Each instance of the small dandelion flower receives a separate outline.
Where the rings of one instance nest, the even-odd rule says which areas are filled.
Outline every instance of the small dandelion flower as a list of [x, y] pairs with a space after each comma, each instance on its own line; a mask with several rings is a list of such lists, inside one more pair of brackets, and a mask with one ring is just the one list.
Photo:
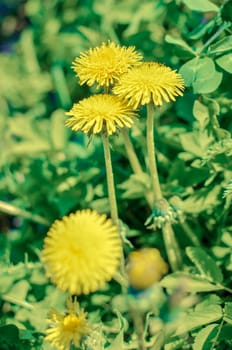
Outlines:
[[55, 310], [51, 310], [48, 316], [48, 322], [50, 323], [50, 327], [45, 331], [46, 335], [45, 339], [50, 342], [52, 346], [58, 350], [69, 350], [72, 343], [75, 347], [79, 347], [84, 336], [90, 333], [91, 329], [86, 318], [87, 314], [79, 308], [79, 305], [75, 299], [72, 303], [72, 299], [68, 299], [67, 304], [67, 310], [68, 312], [64, 315], [59, 312]]
[[94, 211], [87, 209], [86, 210], [78, 211], [72, 214], [54, 222], [50, 229], [44, 242], [44, 247], [42, 253], [42, 261], [44, 262], [48, 275], [55, 284], [63, 291], [67, 291], [71, 294], [87, 294], [95, 291], [100, 288], [113, 277], [119, 264], [122, 252], [121, 239], [117, 227], [113, 225], [111, 219], [107, 219], [106, 215], [101, 215]]
[[104, 94], [98, 94], [82, 100], [78, 103], [73, 105], [72, 109], [65, 114], [71, 116], [66, 122], [66, 126], [70, 127], [74, 131], [82, 130], [85, 133], [90, 133], [97, 134], [102, 132], [106, 132], [109, 135], [113, 134], [120, 128], [126, 127], [130, 128], [134, 121], [135, 114], [129, 106], [118, 97], [116, 96]]
[[137, 290], [142, 290], [151, 287], [154, 283], [158, 282], [161, 278], [168, 270], [168, 266], [161, 256], [159, 250], [155, 248], [144, 248], [137, 251], [135, 251], [129, 254], [127, 268], [127, 272], [130, 286]]
[[109, 43], [104, 43], [99, 47], [89, 49], [86, 53], [81, 53], [80, 57], [78, 57], [74, 60], [72, 68], [73, 68], [80, 80], [80, 86], [87, 82], [87, 85], [92, 86], [96, 82], [100, 86], [104, 86], [108, 87], [114, 84], [119, 78], [123, 74], [127, 72], [130, 67], [137, 64], [142, 59], [142, 55], [135, 51], [135, 48], [132, 46], [126, 47], [117, 45], [113, 42], [107, 42]]
[[124, 99], [128, 100], [129, 104], [135, 109], [142, 105], [148, 104], [152, 101], [157, 106], [161, 106], [164, 101], [168, 102], [176, 100], [176, 96], [183, 95], [184, 84], [182, 76], [170, 68], [162, 64], [155, 62], [145, 62], [140, 65], [131, 69], [125, 74], [120, 79], [113, 89], [114, 93]]
[[162, 198], [163, 199], [158, 200], [155, 205], [151, 214], [147, 219], [145, 223], [146, 226], [150, 229], [162, 228], [165, 223], [175, 223], [176, 221], [177, 214], [175, 210], [170, 206], [166, 199]]

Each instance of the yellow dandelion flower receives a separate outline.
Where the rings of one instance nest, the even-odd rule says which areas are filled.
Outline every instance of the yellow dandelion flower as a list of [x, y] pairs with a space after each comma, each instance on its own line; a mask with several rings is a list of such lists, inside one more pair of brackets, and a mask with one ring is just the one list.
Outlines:
[[74, 131], [82, 130], [85, 133], [90, 133], [97, 134], [104, 131], [109, 135], [113, 134], [120, 128], [126, 127], [130, 128], [134, 121], [135, 114], [129, 106], [117, 96], [110, 95], [104, 94], [97, 94], [87, 98], [86, 98], [73, 105], [72, 109], [68, 112], [66, 112], [66, 115], [71, 116], [66, 122], [66, 126], [70, 127]]
[[76, 212], [64, 217], [60, 220], [55, 221], [51, 227], [44, 242], [44, 247], [42, 253], [42, 261], [44, 262], [48, 275], [55, 284], [63, 291], [67, 291], [71, 294], [87, 294], [95, 291], [101, 287], [114, 276], [120, 260], [122, 252], [121, 240], [117, 227], [113, 225], [111, 219], [107, 219], [106, 215], [101, 215], [94, 211], [87, 209]]
[[117, 45], [113, 42], [107, 42], [109, 43], [104, 43], [99, 47], [89, 49], [86, 53], [81, 53], [80, 57], [78, 57], [74, 60], [72, 68], [73, 68], [80, 80], [80, 86], [87, 82], [87, 85], [92, 86], [96, 82], [100, 86], [104, 86], [108, 87], [113, 84], [118, 80], [121, 75], [127, 72], [130, 67], [137, 64], [142, 59], [142, 55], [135, 51], [135, 48], [132, 46], [126, 47]]
[[124, 99], [128, 100], [129, 104], [135, 109], [139, 106], [153, 102], [155, 106], [160, 106], [163, 104], [163, 100], [167, 102], [174, 101], [178, 95], [183, 95], [184, 84], [182, 76], [170, 68], [162, 64], [155, 62], [144, 62], [139, 66], [133, 68], [123, 75], [117, 84], [113, 89], [114, 93]]
[[76, 299], [72, 303], [72, 299], [68, 299], [67, 304], [67, 313], [64, 315], [59, 312], [55, 310], [51, 310], [48, 316], [48, 322], [50, 323], [50, 327], [45, 331], [46, 335], [45, 340], [49, 341], [53, 347], [59, 350], [69, 350], [72, 343], [75, 347], [79, 347], [82, 339], [85, 335], [89, 334], [91, 330], [88, 323], [87, 318], [86, 320], [87, 313], [80, 309]]
[[155, 248], [144, 248], [133, 252], [129, 254], [128, 260], [127, 269], [128, 278], [130, 286], [138, 290], [142, 290], [151, 287], [154, 283], [159, 281], [164, 274], [168, 272], [168, 266], [161, 256], [159, 250]]

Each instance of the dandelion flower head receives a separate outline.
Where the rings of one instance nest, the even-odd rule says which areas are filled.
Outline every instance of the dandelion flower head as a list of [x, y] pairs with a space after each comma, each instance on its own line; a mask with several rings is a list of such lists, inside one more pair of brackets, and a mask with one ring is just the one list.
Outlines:
[[48, 322], [50, 323], [50, 327], [45, 331], [46, 335], [45, 339], [50, 342], [52, 346], [58, 350], [69, 350], [72, 343], [75, 347], [79, 347], [83, 336], [84, 336], [90, 333], [90, 328], [87, 319], [86, 320], [87, 313], [80, 309], [76, 299], [73, 302], [70, 297], [67, 302], [67, 313], [64, 315], [59, 312], [55, 310], [51, 310], [48, 316]]
[[94, 210], [87, 209], [76, 212], [64, 217], [60, 220], [55, 221], [49, 230], [44, 242], [44, 247], [42, 253], [42, 260], [49, 276], [54, 284], [64, 291], [68, 291], [71, 295], [84, 293], [85, 294], [95, 291], [101, 287], [114, 276], [120, 260], [122, 252], [121, 239], [117, 227], [113, 225], [111, 219], [107, 219], [106, 215], [100, 215]]
[[102, 132], [106, 132], [109, 135], [113, 134], [120, 128], [126, 127], [130, 128], [134, 121], [135, 114], [132, 109], [127, 103], [123, 101], [117, 96], [105, 94], [96, 94], [84, 99], [73, 105], [72, 109], [68, 112], [66, 112], [66, 115], [71, 116], [66, 122], [66, 126], [70, 127], [74, 131], [82, 130], [85, 133], [90, 133], [97, 134]]
[[151, 287], [154, 283], [158, 282], [161, 278], [168, 270], [168, 266], [161, 256], [159, 250], [155, 248], [144, 248], [133, 252], [129, 254], [128, 260], [127, 269], [128, 278], [130, 286], [138, 290], [142, 290]]
[[133, 68], [123, 75], [119, 81], [113, 89], [113, 92], [124, 99], [128, 100], [129, 104], [135, 109], [142, 105], [148, 104], [151, 102], [158, 106], [162, 105], [164, 101], [169, 102], [171, 101], [175, 101], [177, 95], [183, 96], [184, 83], [182, 76], [170, 68], [162, 64], [155, 62], [145, 62], [137, 67]]
[[104, 43], [99, 47], [94, 48], [90, 48], [87, 52], [81, 53], [80, 57], [76, 58], [73, 63], [73, 68], [80, 80], [80, 86], [87, 82], [87, 85], [92, 86], [96, 82], [99, 86], [103, 86], [108, 87], [114, 84], [119, 78], [123, 74], [127, 72], [130, 67], [137, 64], [142, 58], [141, 54], [138, 53], [133, 46], [126, 47], [117, 45], [113, 42], [107, 42], [109, 43]]

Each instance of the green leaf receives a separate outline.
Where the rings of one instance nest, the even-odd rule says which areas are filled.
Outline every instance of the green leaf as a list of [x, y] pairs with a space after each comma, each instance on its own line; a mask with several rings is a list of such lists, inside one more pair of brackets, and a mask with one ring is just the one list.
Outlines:
[[201, 1], [203, 0], [182, 0], [183, 3], [192, 10], [194, 11], [203, 12], [218, 12], [219, 10], [219, 9], [216, 5], [211, 2], [207, 0]]
[[232, 302], [227, 302], [225, 303], [224, 312], [224, 320], [228, 323], [232, 325]]
[[218, 324], [212, 324], [208, 326], [207, 326], [198, 332], [193, 345], [193, 350], [211, 350], [212, 345], [212, 341], [215, 337], [217, 333], [218, 329]]
[[204, 277], [209, 281], [215, 282], [216, 283], [220, 283], [223, 281], [223, 277], [222, 273], [220, 269], [212, 258], [208, 255], [205, 252], [202, 248], [198, 247], [187, 247], [186, 249], [186, 253], [191, 261], [192, 261], [198, 270], [202, 277]]
[[197, 100], [194, 103], [193, 109], [193, 113], [194, 117], [198, 120], [201, 127], [203, 128], [208, 124], [209, 118], [209, 112], [208, 108]]
[[221, 191], [221, 187], [220, 185], [216, 185], [213, 187], [207, 187], [196, 191], [183, 201], [183, 208], [186, 213], [195, 214], [200, 213], [207, 210], [208, 209], [214, 208], [219, 202], [218, 196]]
[[124, 348], [124, 327], [125, 319], [121, 316], [120, 312], [116, 311], [120, 324], [120, 330], [118, 334], [114, 340], [111, 343], [109, 347], [107, 347], [107, 350], [123, 350]]
[[182, 74], [184, 78], [185, 84], [187, 86], [193, 86], [194, 93], [209, 93], [214, 91], [219, 85], [222, 79], [222, 73], [215, 71], [215, 65], [212, 59], [208, 57], [200, 58], [201, 57], [196, 57], [183, 65], [180, 70], [180, 74]]
[[230, 73], [232, 73], [232, 53], [228, 53], [230, 54], [226, 54], [216, 59], [216, 62], [221, 68]]
[[19, 343], [19, 332], [18, 328], [14, 325], [13, 324], [9, 324], [9, 325], [0, 326], [0, 344], [2, 344], [4, 342], [11, 345]]
[[183, 289], [187, 292], [193, 293], [202, 292], [209, 292], [214, 291], [221, 290], [224, 288], [221, 286], [217, 286], [213, 284], [198, 276], [192, 275], [186, 273], [180, 272], [175, 272], [164, 277], [160, 283], [161, 285], [162, 286], [169, 289], [174, 290], [183, 286]]
[[182, 39], [180, 38], [176, 38], [168, 34], [165, 37], [165, 41], [170, 44], [176, 45], [180, 47], [186, 51], [190, 53], [195, 56], [196, 55], [195, 51], [193, 51], [191, 47]]
[[191, 310], [184, 315], [181, 319], [180, 324], [178, 325], [174, 335], [177, 336], [190, 331], [201, 326], [214, 322], [222, 318], [222, 310], [220, 306], [211, 304], [212, 305], [198, 304], [195, 310]]
[[229, 35], [218, 41], [214, 44], [212, 44], [209, 48], [208, 52], [211, 54], [220, 54], [225, 52], [226, 51], [230, 51], [232, 48], [232, 35]]

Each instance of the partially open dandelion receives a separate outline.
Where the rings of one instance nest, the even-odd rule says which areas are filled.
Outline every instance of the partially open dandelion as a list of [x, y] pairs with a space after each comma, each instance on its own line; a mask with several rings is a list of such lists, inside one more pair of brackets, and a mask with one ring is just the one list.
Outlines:
[[42, 253], [42, 261], [44, 262], [48, 275], [55, 284], [63, 291], [67, 291], [71, 294], [87, 294], [96, 290], [104, 286], [105, 282], [110, 280], [114, 275], [121, 259], [122, 253], [121, 239], [117, 227], [113, 225], [111, 219], [107, 219], [106, 215], [101, 215], [94, 211], [87, 209], [86, 210], [78, 211], [72, 214], [54, 222], [50, 229], [44, 242], [44, 247]]
[[140, 65], [131, 69], [121, 77], [119, 81], [113, 89], [113, 92], [124, 99], [128, 100], [129, 104], [135, 109], [142, 105], [152, 103], [157, 106], [161, 106], [164, 101], [169, 102], [174, 101], [178, 95], [183, 95], [184, 84], [182, 76], [170, 68], [162, 64], [155, 62], [145, 62]]
[[168, 270], [168, 266], [161, 256], [159, 250], [155, 248], [144, 248], [133, 252], [129, 254], [127, 269], [128, 277], [130, 286], [137, 290], [142, 290], [151, 287], [154, 283], [158, 282], [161, 278]]
[[52, 346], [58, 350], [69, 350], [72, 343], [75, 347], [79, 347], [84, 336], [90, 333], [91, 329], [86, 318], [87, 314], [79, 308], [79, 305], [76, 300], [72, 301], [71, 299], [68, 299], [67, 304], [67, 313], [64, 315], [59, 312], [55, 310], [51, 310], [48, 316], [48, 320], [50, 327], [45, 331], [46, 335], [45, 339], [50, 342]]
[[130, 67], [137, 64], [142, 58], [141, 54], [135, 51], [135, 48], [131, 46], [128, 47], [116, 45], [114, 42], [107, 42], [109, 43], [104, 43], [99, 47], [89, 49], [87, 52], [81, 53], [80, 57], [76, 58], [73, 63], [73, 68], [80, 80], [80, 85], [87, 83], [87, 85], [92, 86], [96, 82], [99, 86], [103, 86], [108, 87], [113, 84], [118, 80], [121, 75], [127, 72]]
[[119, 129], [125, 127], [130, 128], [134, 121], [135, 114], [129, 106], [118, 97], [116, 96], [104, 94], [98, 94], [84, 99], [73, 105], [72, 109], [65, 114], [71, 117], [66, 121], [66, 125], [70, 127], [74, 131], [80, 130], [87, 134], [91, 133], [96, 134], [103, 132], [105, 132], [109, 135], [113, 134]]

